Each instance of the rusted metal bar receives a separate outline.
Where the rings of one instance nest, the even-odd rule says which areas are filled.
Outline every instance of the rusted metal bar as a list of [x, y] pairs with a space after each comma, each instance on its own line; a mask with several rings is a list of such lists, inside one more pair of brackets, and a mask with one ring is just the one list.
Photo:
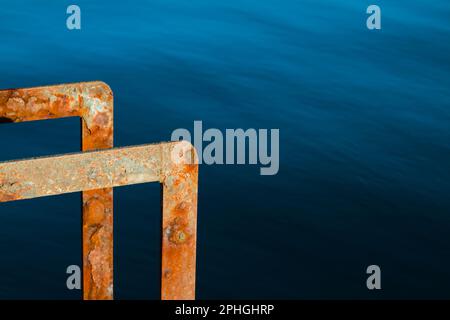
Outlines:
[[[159, 181], [162, 185], [162, 235], [161, 298], [165, 300], [194, 299], [195, 293], [197, 206], [198, 167], [195, 149], [190, 143], [182, 141], [80, 153], [0, 163], [0, 202], [4, 202], [83, 191], [102, 189], [134, 184]], [[104, 222], [103, 210], [92, 211], [91, 222]]]
[[[82, 151], [113, 148], [113, 95], [109, 86], [102, 82], [89, 82], [22, 89], [0, 90], [0, 123], [11, 122], [20, 122], [51, 119], [76, 116], [81, 118], [81, 129], [82, 133], [81, 146]], [[82, 193], [83, 212], [83, 299], [113, 299], [113, 194], [111, 188], [85, 191]]]

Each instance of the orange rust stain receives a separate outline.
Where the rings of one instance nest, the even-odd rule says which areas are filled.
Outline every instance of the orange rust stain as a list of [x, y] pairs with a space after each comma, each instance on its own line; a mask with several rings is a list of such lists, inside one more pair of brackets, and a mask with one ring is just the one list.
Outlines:
[[98, 126], [100, 128], [104, 128], [108, 125], [110, 124], [110, 118], [108, 114], [104, 113], [98, 113], [94, 118], [94, 124]]
[[184, 243], [188, 241], [190, 237], [188, 229], [188, 224], [183, 217], [179, 216], [177, 216], [170, 222], [168, 227], [166, 227], [164, 231], [168, 238], [170, 242], [171, 243], [176, 245]]
[[14, 195], [2, 193], [0, 193], [0, 202], [7, 202], [16, 200], [18, 197]]
[[112, 268], [113, 262], [113, 233], [112, 194], [112, 189], [102, 189], [89, 191], [83, 193], [84, 208], [83, 213], [83, 255], [85, 258], [83, 261], [85, 278], [83, 279], [84, 287], [84, 298], [102, 300], [112, 299], [113, 272]]
[[92, 224], [100, 224], [105, 218], [105, 207], [102, 201], [98, 201], [100, 200], [94, 198], [89, 201], [85, 204], [85, 208], [86, 212], [87, 212], [86, 217]]
[[57, 94], [49, 95], [45, 95], [38, 91], [34, 92], [31, 90], [22, 89], [20, 90], [14, 90], [7, 92], [2, 92], [0, 102], [0, 116], [8, 117], [15, 122], [48, 119], [58, 117], [65, 117], [79, 115], [71, 108], [70, 98], [66, 95]]

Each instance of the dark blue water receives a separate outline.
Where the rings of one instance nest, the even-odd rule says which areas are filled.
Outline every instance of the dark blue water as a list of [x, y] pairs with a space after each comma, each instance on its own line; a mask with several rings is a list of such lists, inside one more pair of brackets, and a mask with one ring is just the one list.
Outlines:
[[[139, 1], [75, 1], [82, 9], [82, 31], [68, 31], [65, 26], [67, 1], [0, 1], [0, 89], [102, 79], [112, 87], [115, 95], [115, 143], [122, 146], [169, 140], [174, 128], [193, 128], [193, 120], [202, 120], [205, 128], [280, 128], [280, 170], [277, 176], [260, 176], [258, 166], [201, 166], [199, 205], [198, 266], [198, 298], [450, 298], [450, 4], [447, 0], [395, 2], [376, 0], [382, 11], [382, 31], [369, 31], [365, 24], [368, 1], [276, 0], [181, 1], [177, 0]], [[81, 298], [81, 292], [66, 290], [66, 266], [81, 263], [80, 194], [67, 195], [0, 205], [0, 298]], [[155, 183], [115, 189], [115, 298], [158, 298], [159, 188]], [[77, 118], [33, 123], [0, 125], [1, 160], [77, 151], [80, 143]], [[377, 263], [382, 269], [382, 290], [375, 292], [366, 290], [366, 266]]]

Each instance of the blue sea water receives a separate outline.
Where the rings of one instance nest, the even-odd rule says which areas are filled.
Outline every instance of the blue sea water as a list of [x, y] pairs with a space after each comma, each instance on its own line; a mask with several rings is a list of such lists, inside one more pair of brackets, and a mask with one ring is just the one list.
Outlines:
[[[169, 140], [174, 128], [193, 129], [193, 120], [202, 120], [204, 128], [280, 128], [280, 170], [277, 176], [260, 176], [258, 166], [200, 166], [197, 298], [450, 298], [450, 2], [446, 0], [373, 1], [382, 9], [382, 31], [369, 31], [366, 27], [366, 8], [373, 2], [344, 0], [228, 0], [76, 1], [82, 12], [82, 30], [69, 32], [66, 27], [68, 1], [0, 0], [0, 88], [26, 87], [101, 79], [112, 87], [115, 97], [115, 145], [124, 146]], [[66, 289], [66, 266], [81, 263], [80, 194], [0, 204], [0, 298], [79, 299], [82, 293]], [[115, 188], [115, 296], [119, 299], [159, 299], [159, 185], [152, 184]], [[41, 122], [0, 125], [1, 160], [77, 151], [79, 147], [79, 124], [77, 118]], [[374, 263], [382, 267], [382, 291], [369, 291], [366, 287], [366, 267]]]

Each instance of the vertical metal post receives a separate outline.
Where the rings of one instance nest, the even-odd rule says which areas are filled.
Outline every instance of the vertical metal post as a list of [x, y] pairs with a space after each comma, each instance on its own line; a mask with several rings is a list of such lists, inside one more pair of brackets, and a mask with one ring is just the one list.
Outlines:
[[161, 180], [162, 186], [162, 205], [163, 217], [162, 252], [161, 299], [166, 300], [195, 300], [196, 249], [198, 182], [198, 164], [196, 150], [190, 143], [181, 142], [172, 145], [163, 152], [164, 173]]

